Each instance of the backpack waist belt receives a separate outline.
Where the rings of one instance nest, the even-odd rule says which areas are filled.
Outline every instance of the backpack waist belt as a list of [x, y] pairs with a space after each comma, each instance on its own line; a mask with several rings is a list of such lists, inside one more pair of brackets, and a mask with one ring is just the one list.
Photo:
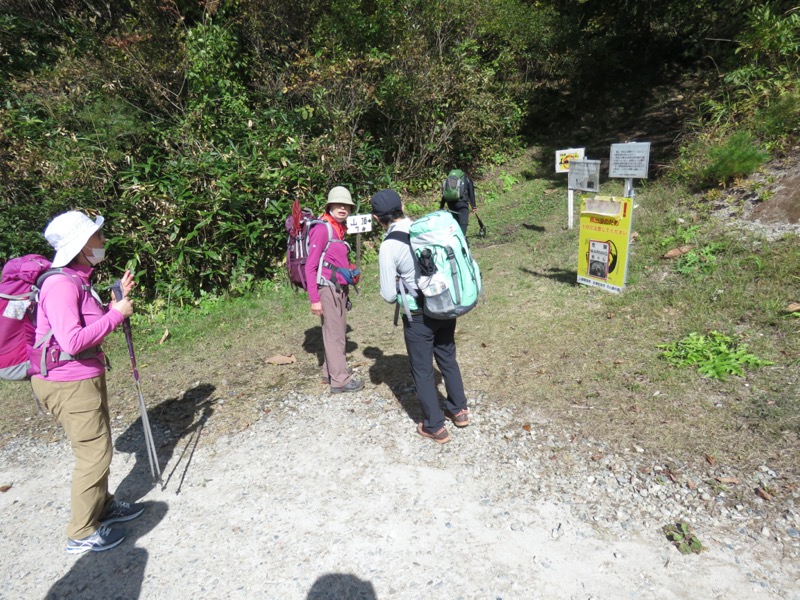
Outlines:
[[84, 350], [78, 353], [79, 354], [72, 355], [62, 350], [59, 355], [59, 360], [81, 360], [95, 358], [102, 352], [102, 348], [98, 345]]
[[[34, 345], [34, 349], [42, 348], [39, 373], [45, 378], [48, 373], [47, 364], [57, 364], [63, 361], [82, 360], [97, 358], [102, 351], [101, 345], [99, 345], [88, 348], [74, 355], [62, 350], [57, 346], [47, 348], [47, 343], [53, 336], [53, 332], [51, 329], [39, 342]], [[110, 370], [111, 366], [107, 356], [104, 365]]]
[[[338, 271], [343, 270], [349, 271], [349, 268], [344, 268], [336, 266], [328, 262], [323, 260], [320, 266], [331, 270], [330, 278], [326, 279], [320, 274], [318, 276], [318, 285], [323, 286], [331, 287], [335, 288], [337, 292], [341, 292], [343, 288], [347, 288], [349, 284], [340, 284], [336, 275]], [[354, 282], [352, 285], [356, 292], [356, 294], [359, 294], [359, 290]]]
[[[92, 359], [97, 359], [102, 350], [99, 345], [84, 350], [74, 355], [61, 350], [56, 356], [54, 351], [50, 361], [56, 362]], [[59, 349], [55, 347], [44, 351], [43, 350], [40, 362], [40, 372], [42, 376], [46, 377], [48, 373], [47, 364], [47, 358], [51, 351]], [[110, 368], [109, 360], [105, 360], [105, 366]]]

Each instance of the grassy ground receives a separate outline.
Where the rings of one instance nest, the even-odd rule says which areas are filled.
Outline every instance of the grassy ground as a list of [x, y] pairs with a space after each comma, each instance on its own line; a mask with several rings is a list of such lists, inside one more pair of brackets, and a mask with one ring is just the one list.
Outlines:
[[[476, 222], [470, 225], [474, 253], [484, 274], [485, 302], [458, 322], [457, 342], [467, 393], [508, 408], [510, 430], [534, 423], [621, 448], [640, 446], [665, 463], [689, 464], [712, 460], [731, 469], [752, 469], [764, 464], [785, 474], [787, 490], [796, 486], [800, 405], [799, 383], [800, 320], [782, 311], [796, 296], [800, 259], [800, 244], [796, 236], [769, 243], [718, 221], [682, 190], [655, 183], [638, 187], [633, 227], [636, 233], [625, 292], [618, 295], [576, 284], [579, 228], [566, 229], [566, 179], [536, 177], [545, 161], [532, 152], [477, 183], [481, 215], [490, 233], [478, 240]], [[188, 396], [207, 410], [210, 437], [244, 429], [290, 391], [325, 393], [317, 375], [321, 346], [319, 323], [309, 312], [307, 300], [281, 284], [265, 284], [260, 292], [233, 300], [207, 300], [192, 310], [161, 311], [150, 316], [142, 306], [133, 327], [144, 393], [156, 419], [169, 420]], [[366, 242], [361, 295], [354, 298], [348, 349], [352, 364], [380, 392], [411, 395], [401, 328], [392, 326], [393, 309], [379, 298], [373, 242]], [[719, 331], [747, 344], [751, 353], [774, 364], [719, 381], [701, 376], [695, 369], [671, 367], [660, 355], [659, 345], [674, 342], [693, 332]], [[37, 415], [26, 384], [1, 384], [0, 444], [23, 432], [56, 439], [60, 434], [47, 418]], [[114, 417], [124, 423], [134, 420], [138, 411], [123, 336], [114, 335], [108, 345], [115, 368], [109, 377]], [[707, 253], [693, 263], [660, 258], [665, 252], [686, 242]], [[293, 356], [297, 362], [281, 366], [266, 362], [275, 355]], [[622, 193], [616, 182], [603, 182], [604, 194]]]

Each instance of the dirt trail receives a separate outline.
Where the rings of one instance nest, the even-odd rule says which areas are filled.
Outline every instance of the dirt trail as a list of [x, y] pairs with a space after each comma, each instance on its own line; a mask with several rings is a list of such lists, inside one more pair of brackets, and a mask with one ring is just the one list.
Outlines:
[[[800, 567], [796, 540], [775, 544], [786, 532], [762, 536], [745, 517], [724, 519], [694, 513], [698, 534], [709, 550], [699, 555], [681, 556], [658, 529], [671, 502], [603, 477], [603, 470], [547, 469], [548, 455], [541, 447], [561, 435], [552, 425], [541, 421], [526, 435], [509, 433], [507, 412], [483, 397], [474, 403], [474, 425], [454, 432], [454, 441], [442, 447], [416, 436], [410, 416], [386, 389], [369, 386], [359, 394], [252, 398], [273, 408], [249, 429], [211, 444], [194, 446], [203, 424], [198, 413], [193, 434], [161, 451], [166, 489], [152, 489], [145, 453], [115, 452], [111, 473], [121, 496], [148, 503], [146, 515], [128, 525], [129, 537], [118, 549], [76, 558], [64, 553], [64, 527], [68, 516], [71, 457], [67, 442], [46, 443], [17, 438], [2, 450], [3, 478], [14, 486], [1, 496], [0, 598], [133, 598], [416, 599], [425, 598], [504, 599], [601, 599], [768, 598], [800, 599]], [[144, 448], [137, 423], [114, 435], [130, 448]], [[169, 433], [157, 427], [156, 440], [169, 439]], [[575, 449], [575, 464], [590, 463]], [[614, 459], [624, 465], [629, 458], [620, 454]]]

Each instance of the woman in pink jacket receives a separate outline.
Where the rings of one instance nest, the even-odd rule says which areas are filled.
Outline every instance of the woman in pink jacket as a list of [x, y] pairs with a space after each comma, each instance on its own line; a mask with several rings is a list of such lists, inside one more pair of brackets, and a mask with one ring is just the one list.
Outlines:
[[113, 523], [132, 520], [142, 514], [144, 507], [115, 500], [108, 490], [109, 469], [112, 456], [112, 447], [105, 373], [107, 364], [100, 346], [105, 337], [133, 313], [129, 292], [134, 284], [132, 276], [127, 270], [121, 280], [123, 298], [105, 306], [91, 285], [93, 267], [104, 259], [103, 217], [99, 216], [93, 221], [82, 212], [72, 211], [57, 216], [47, 227], [44, 236], [56, 252], [51, 266], [62, 270], [49, 276], [42, 283], [37, 312], [36, 340], [39, 345], [32, 353], [32, 387], [36, 396], [62, 426], [70, 442], [75, 460], [71, 494], [71, 517], [67, 529], [67, 552], [74, 554], [111, 549], [121, 543], [125, 536], [122, 530], [109, 527]]
[[320, 219], [326, 222], [312, 227], [309, 234], [309, 251], [306, 263], [306, 278], [312, 313], [321, 317], [324, 354], [322, 369], [323, 381], [330, 384], [332, 393], [354, 392], [363, 388], [363, 382], [353, 377], [346, 363], [346, 315], [349, 305], [349, 283], [339, 268], [349, 273], [349, 246], [344, 242], [347, 218], [355, 205], [348, 190], [340, 185], [330, 190], [324, 212]]

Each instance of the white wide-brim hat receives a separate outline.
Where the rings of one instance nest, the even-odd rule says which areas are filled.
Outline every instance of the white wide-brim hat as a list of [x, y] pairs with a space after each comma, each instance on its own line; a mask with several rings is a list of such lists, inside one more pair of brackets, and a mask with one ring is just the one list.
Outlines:
[[352, 199], [351, 195], [348, 189], [343, 186], [336, 186], [329, 191], [326, 204], [327, 205], [335, 203], [349, 205], [354, 207], [356, 206]]
[[57, 251], [52, 261], [52, 267], [62, 267], [67, 265], [82, 249], [93, 234], [101, 228], [105, 220], [99, 214], [94, 221], [82, 212], [76, 211], [71, 211], [57, 216], [50, 222], [45, 230], [44, 235], [50, 245]]

